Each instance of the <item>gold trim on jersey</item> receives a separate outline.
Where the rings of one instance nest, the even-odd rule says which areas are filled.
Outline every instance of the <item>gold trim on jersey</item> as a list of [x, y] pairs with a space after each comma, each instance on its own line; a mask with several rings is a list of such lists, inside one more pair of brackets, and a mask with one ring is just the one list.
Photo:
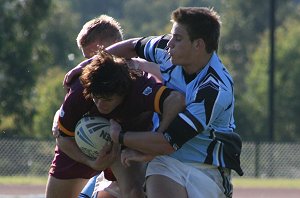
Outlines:
[[61, 123], [58, 121], [59, 130], [66, 134], [66, 135], [74, 137], [75, 135], [75, 133], [71, 131], [70, 131], [63, 127]]
[[167, 87], [165, 86], [161, 86], [163, 87], [160, 87], [155, 96], [154, 103], [154, 111], [161, 114], [160, 105], [159, 106], [160, 102], [160, 99], [162, 94]]

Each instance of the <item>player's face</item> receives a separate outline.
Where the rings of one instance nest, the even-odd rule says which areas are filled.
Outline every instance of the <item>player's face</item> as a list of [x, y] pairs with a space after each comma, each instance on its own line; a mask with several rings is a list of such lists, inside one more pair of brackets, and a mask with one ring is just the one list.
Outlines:
[[123, 97], [118, 95], [114, 95], [110, 97], [94, 97], [93, 95], [93, 100], [95, 104], [96, 105], [99, 112], [103, 114], [108, 114], [112, 112], [116, 107], [122, 103], [123, 99]]
[[83, 47], [82, 48], [82, 52], [84, 57], [86, 58], [90, 58], [97, 54], [97, 53], [101, 48], [105, 48], [110, 45], [114, 43], [112, 43], [106, 42], [101, 40], [100, 38], [99, 40], [97, 40]]
[[101, 46], [98, 42], [94, 42], [82, 48], [82, 52], [84, 57], [86, 58], [90, 58], [94, 56], [100, 48]]
[[180, 65], [184, 66], [190, 64], [189, 61], [191, 60], [191, 56], [193, 48], [192, 42], [189, 38], [188, 33], [184, 26], [178, 23], [174, 22], [171, 31], [172, 38], [169, 41], [167, 45], [169, 47], [169, 51], [171, 58], [172, 64]]

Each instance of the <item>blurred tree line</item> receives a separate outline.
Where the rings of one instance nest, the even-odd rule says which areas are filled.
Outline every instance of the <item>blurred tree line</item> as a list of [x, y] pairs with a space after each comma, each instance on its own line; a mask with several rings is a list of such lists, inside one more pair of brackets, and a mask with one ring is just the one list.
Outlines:
[[[65, 73], [80, 62], [83, 58], [76, 45], [76, 36], [85, 22], [102, 14], [106, 14], [118, 19], [124, 30], [125, 38], [164, 34], [169, 33], [171, 25], [169, 21], [171, 11], [180, 6], [210, 6], [220, 13], [223, 24], [219, 52], [224, 63], [230, 71], [235, 81], [235, 90], [236, 102], [235, 115], [237, 127], [237, 132], [241, 134], [244, 140], [255, 141], [266, 141], [268, 136], [268, 109], [269, 27], [269, 1], [209, 0], [154, 1], [134, 0], [123, 1], [119, 0], [91, 0], [87, 1], [75, 0], [0, 0], [0, 125], [1, 137], [12, 137], [19, 136], [39, 138], [52, 138], [51, 130], [53, 115], [60, 106], [63, 100], [65, 92], [62, 86], [62, 81]], [[287, 0], [285, 1], [277, 1], [276, 10], [276, 45], [275, 106], [275, 129], [274, 133], [275, 141], [300, 141], [300, 136], [300, 107], [300, 93], [297, 88], [300, 83], [300, 47], [300, 2], [296, 0]]]

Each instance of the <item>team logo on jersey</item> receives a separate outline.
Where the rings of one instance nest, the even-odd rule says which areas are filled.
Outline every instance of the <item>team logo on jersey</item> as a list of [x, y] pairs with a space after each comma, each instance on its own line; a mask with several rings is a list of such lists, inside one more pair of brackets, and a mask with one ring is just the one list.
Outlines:
[[152, 93], [152, 88], [148, 86], [148, 87], [145, 88], [143, 92], [143, 95], [147, 95], [146, 96]]

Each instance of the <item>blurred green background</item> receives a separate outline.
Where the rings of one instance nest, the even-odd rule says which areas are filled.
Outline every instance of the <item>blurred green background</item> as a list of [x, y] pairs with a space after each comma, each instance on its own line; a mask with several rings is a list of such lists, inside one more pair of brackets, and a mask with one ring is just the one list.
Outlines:
[[[235, 115], [237, 131], [242, 137], [244, 141], [268, 141], [268, 89], [270, 10], [270, 1], [254, 0], [250, 1], [230, 0], [185, 0], [177, 1], [173, 0], [165, 1], [155, 0], [151, 1], [135, 0], [85, 0], [0, 0], [0, 125], [0, 138], [9, 138], [22, 137], [38, 139], [48, 139], [52, 137], [51, 128], [53, 115], [63, 101], [65, 92], [62, 86], [63, 75], [83, 59], [80, 51], [76, 45], [76, 37], [82, 26], [86, 21], [105, 13], [117, 19], [124, 29], [125, 38], [164, 34], [169, 33], [170, 27], [170, 12], [179, 6], [207, 6], [212, 7], [221, 14], [222, 25], [219, 55], [235, 79], [235, 94], [236, 100]], [[274, 122], [274, 142], [298, 142], [300, 138], [300, 92], [298, 87], [300, 83], [300, 0], [294, 0], [276, 1], [275, 61]]]
[[[171, 27], [170, 18], [170, 12], [180, 6], [204, 6], [213, 7], [221, 16], [222, 24], [220, 45], [218, 53], [234, 78], [235, 84], [235, 115], [237, 130], [244, 142], [241, 161], [245, 174], [246, 180], [240, 179], [234, 174], [234, 184], [240, 186], [262, 185], [289, 186], [299, 186], [299, 181], [293, 178], [300, 178], [300, 110], [300, 77], [300, 0], [277, 0], [275, 5], [275, 43], [274, 86], [273, 99], [274, 103], [272, 139], [270, 139], [269, 106], [270, 17], [271, 13], [270, 4], [271, 0], [266, 1], [256, 0], [249, 1], [231, 0], [170, 0], [166, 1], [156, 0], [148, 1], [140, 0], [0, 0], [0, 160], [0, 183], [19, 182], [27, 183], [37, 177], [37, 183], [45, 183], [50, 164], [53, 157], [53, 150], [55, 143], [51, 130], [52, 122], [54, 114], [63, 101], [65, 92], [62, 86], [62, 81], [65, 73], [83, 60], [82, 55], [76, 44], [76, 37], [85, 22], [102, 14], [110, 15], [118, 20], [123, 28], [126, 38], [165, 34], [169, 33]], [[250, 180], [246, 177], [267, 178], [292, 178], [292, 180], [281, 179], [263, 180]]]

